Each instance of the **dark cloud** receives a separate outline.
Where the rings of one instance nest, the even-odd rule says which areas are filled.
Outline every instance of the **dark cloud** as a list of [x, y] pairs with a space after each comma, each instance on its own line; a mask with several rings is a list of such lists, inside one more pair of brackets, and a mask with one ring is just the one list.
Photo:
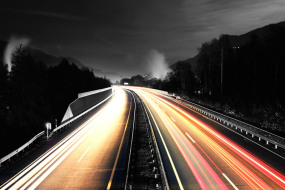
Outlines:
[[25, 35], [31, 38], [34, 46], [56, 55], [75, 57], [87, 65], [106, 72], [115, 72], [127, 76], [139, 73], [142, 74], [147, 71], [144, 60], [151, 50], [155, 49], [165, 54], [168, 63], [194, 56], [197, 52], [197, 48], [204, 42], [218, 36], [223, 33], [234, 34], [241, 34], [256, 28], [275, 22], [285, 20], [285, 0], [241, 0], [237, 1], [231, 0], [146, 0], [95, 0], [73, 1], [61, 0], [40, 1], [32, 0], [27, 1], [13, 0], [2, 0], [0, 4], [0, 21], [1, 25], [0, 40], [9, 39], [11, 34]]
[[71, 20], [80, 21], [86, 19], [86, 18], [81, 17], [72, 15], [68, 15], [54, 12], [41, 11], [33, 10], [22, 10], [12, 9], [4, 8], [0, 8], [0, 11], [8, 11], [18, 13], [28, 14], [37, 16], [41, 16], [50, 17], [58, 19]]

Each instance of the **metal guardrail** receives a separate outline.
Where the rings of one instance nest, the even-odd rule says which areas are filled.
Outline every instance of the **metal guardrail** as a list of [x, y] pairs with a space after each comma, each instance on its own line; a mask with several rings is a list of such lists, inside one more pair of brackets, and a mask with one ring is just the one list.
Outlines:
[[[0, 159], [0, 166], [1, 168], [1, 164], [6, 161], [12, 159], [10, 158], [16, 155], [20, 152], [22, 151], [31, 144], [38, 138], [44, 134], [45, 134], [45, 131], [42, 131], [34, 137], [29, 141], [14, 151]], [[113, 95], [114, 91], [114, 89], [112, 87], [111, 87], [106, 90], [111, 88], [112, 88], [112, 94], [102, 101], [94, 106], [85, 111], [77, 116], [73, 118], [67, 122], [61, 125], [60, 125], [53, 130], [48, 137], [49, 139], [53, 134], [53, 133], [64, 127], [82, 116], [90, 111], [103, 103], [109, 99]], [[95, 92], [96, 94], [97, 93], [105, 90], [107, 89], [101, 89], [102, 90], [97, 90], [97, 92]], [[93, 91], [92, 95], [93, 94], [95, 93]]]
[[[127, 90], [133, 97], [135, 104], [134, 114], [136, 115], [137, 106], [136, 104], [140, 105], [146, 117], [144, 118], [149, 125], [148, 128], [144, 123], [144, 127], [147, 127], [147, 129], [149, 129], [147, 133], [151, 136], [146, 138], [150, 138], [152, 143], [152, 147], [156, 149], [155, 150], [154, 152], [152, 148], [152, 156], [156, 156], [158, 164], [158, 168], [159, 168], [161, 172], [158, 174], [155, 174], [155, 178], [158, 178], [159, 174], [161, 176], [161, 185], [160, 187], [160, 183], [156, 183], [156, 188], [159, 189], [168, 190], [170, 189], [166, 175], [165, 169], [163, 164], [159, 148], [157, 142], [156, 138], [151, 121], [148, 113], [145, 106], [146, 105], [136, 92], [127, 89]], [[128, 163], [127, 175], [126, 178], [124, 190], [128, 189], [127, 184], [128, 186], [128, 180], [129, 164], [131, 163]], [[136, 117], [134, 117], [133, 126], [133, 131], [131, 132], [134, 132]], [[131, 147], [129, 155], [129, 162], [131, 157], [132, 151], [131, 153], [132, 148], [133, 147]], [[138, 114], [138, 118], [139, 117], [143, 115]], [[132, 135], [132, 140], [133, 138], [133, 133]], [[132, 187], [130, 187], [128, 188], [132, 189]], [[136, 101], [137, 98], [137, 103]]]
[[107, 90], [114, 89], [112, 87], [108, 87], [106, 88], [100, 89], [92, 91], [81, 93], [78, 94], [78, 98], [80, 98], [88, 96], [102, 92], [106, 91]]
[[251, 134], [251, 138], [257, 137], [259, 141], [264, 140], [265, 140], [267, 145], [272, 142], [276, 150], [279, 147], [285, 149], [285, 138], [279, 136], [257, 127], [234, 118], [215, 111], [200, 105], [193, 102], [182, 99], [174, 94], [167, 93], [167, 91], [163, 91], [154, 89], [158, 93], [167, 97], [175, 100], [178, 101], [186, 106], [191, 108], [225, 125], [240, 131], [240, 132], [244, 132], [247, 134]]
[[[105, 91], [112, 90], [112, 94], [114, 91], [114, 89], [112, 85], [111, 87], [109, 87], [105, 88], [92, 91], [85, 92], [81, 93], [78, 94], [78, 98], [73, 101], [69, 104], [66, 112], [62, 120], [62, 122], [63, 122], [71, 118], [72, 116], [73, 118], [73, 114], [71, 110], [71, 105], [73, 104], [81, 98], [85, 98], [84, 97], [100, 93]], [[70, 112], [70, 113], [68, 112], [69, 110]]]
[[85, 111], [75, 117], [64, 123], [55, 128], [52, 132], [49, 137], [55, 132], [59, 130], [72, 122], [77, 119], [84, 115], [93, 109], [97, 107], [108, 100], [108, 99], [112, 97], [113, 93], [113, 92], [112, 90], [112, 94], [99, 103], [97, 104]]
[[169, 190], [170, 189], [168, 181], [166, 174], [164, 165], [162, 159], [161, 155], [157, 141], [157, 138], [156, 138], [154, 130], [150, 120], [150, 117], [147, 111], [146, 106], [147, 106], [143, 101], [143, 107], [146, 113], [148, 120], [148, 122], [150, 126], [152, 139], [153, 139], [154, 146], [156, 150], [156, 152], [158, 159], [158, 163], [160, 168], [162, 172], [161, 174], [163, 179], [165, 180], [162, 180], [163, 185], [163, 189], [165, 190]]
[[129, 175], [130, 169], [130, 165], [132, 150], [134, 135], [135, 126], [136, 116], [136, 101], [134, 96], [133, 93], [128, 90], [127, 90], [130, 94], [131, 92], [131, 94], [133, 98], [135, 107], [134, 108], [134, 115], [132, 128], [131, 141], [130, 145], [130, 149], [128, 157], [127, 170], [126, 174], [126, 178], [124, 188], [124, 190], [127, 190], [127, 187]]
[[31, 144], [38, 138], [44, 134], [45, 134], [45, 131], [43, 131], [39, 133], [26, 143], [14, 151], [0, 159], [0, 166], [1, 168], [1, 164], [6, 161], [9, 160], [10, 160], [10, 158], [16, 155], [20, 152], [22, 151]]
[[276, 150], [278, 146], [284, 149], [285, 149], [285, 138], [279, 136], [264, 130], [252, 125], [239, 120], [223, 114], [207, 108], [192, 102], [185, 100], [177, 100], [180, 102], [188, 107], [189, 107], [221, 123], [232, 128], [235, 128], [236, 130], [240, 130], [240, 132], [245, 132], [245, 134], [251, 134], [251, 138], [257, 137], [259, 141], [264, 140], [265, 140], [267, 145], [271, 142], [274, 146]]

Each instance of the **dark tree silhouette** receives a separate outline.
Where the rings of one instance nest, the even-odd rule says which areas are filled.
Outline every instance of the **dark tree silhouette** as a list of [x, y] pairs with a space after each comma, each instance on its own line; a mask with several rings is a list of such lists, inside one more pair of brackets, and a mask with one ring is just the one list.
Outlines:
[[44, 65], [40, 63], [36, 63], [29, 52], [24, 49], [25, 48], [19, 47], [14, 54], [12, 64], [13, 62], [12, 69], [10, 75], [11, 88], [10, 90], [9, 97], [11, 109], [8, 118], [8, 125], [22, 133], [24, 131], [28, 133], [33, 134], [41, 130], [42, 122], [42, 118], [48, 115], [48, 107], [44, 100], [45, 95], [46, 79], [46, 69]]
[[[1, 87], [0, 92], [0, 121], [1, 123], [0, 144], [7, 149], [1, 149], [0, 157], [4, 155], [21, 145], [33, 136], [44, 129], [44, 124], [48, 121], [54, 123], [54, 119], [61, 120], [69, 103], [76, 99], [78, 93], [108, 87], [110, 86], [110, 82], [105, 79], [95, 77], [92, 71], [86, 68], [80, 69], [74, 64], [71, 64], [64, 58], [59, 65], [48, 69], [42, 64], [34, 60], [28, 49], [26, 49], [20, 46], [13, 55], [12, 64], [12, 69], [9, 74], [6, 66], [0, 63], [0, 83]], [[13, 139], [10, 142], [6, 139]]]
[[7, 97], [8, 93], [8, 72], [6, 63], [5, 66], [1, 61], [0, 63], [0, 118], [1, 128], [4, 128], [5, 120], [5, 116], [7, 115], [8, 107], [9, 106], [7, 101], [8, 101]]

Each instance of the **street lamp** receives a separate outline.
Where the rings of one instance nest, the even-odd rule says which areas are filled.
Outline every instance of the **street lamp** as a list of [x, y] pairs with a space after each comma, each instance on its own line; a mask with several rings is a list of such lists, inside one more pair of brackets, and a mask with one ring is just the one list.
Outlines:
[[47, 122], [46, 124], [47, 134], [47, 140], [48, 138], [48, 131], [51, 130], [51, 123]]

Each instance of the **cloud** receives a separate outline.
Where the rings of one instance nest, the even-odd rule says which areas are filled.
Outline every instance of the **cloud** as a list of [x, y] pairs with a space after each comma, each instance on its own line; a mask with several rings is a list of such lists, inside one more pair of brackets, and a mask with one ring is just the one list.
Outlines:
[[4, 64], [5, 62], [8, 66], [8, 70], [10, 73], [12, 66], [12, 57], [14, 52], [20, 45], [25, 46], [30, 42], [30, 39], [26, 38], [22, 38], [15, 36], [11, 36], [6, 47], [4, 54]]
[[25, 14], [41, 16], [54, 18], [66, 20], [81, 21], [86, 19], [86, 18], [73, 15], [70, 15], [61, 13], [45, 11], [35, 10], [28, 10], [23, 9], [23, 10], [7, 8], [0, 8], [0, 10], [4, 10], [12, 12], [21, 13]]

